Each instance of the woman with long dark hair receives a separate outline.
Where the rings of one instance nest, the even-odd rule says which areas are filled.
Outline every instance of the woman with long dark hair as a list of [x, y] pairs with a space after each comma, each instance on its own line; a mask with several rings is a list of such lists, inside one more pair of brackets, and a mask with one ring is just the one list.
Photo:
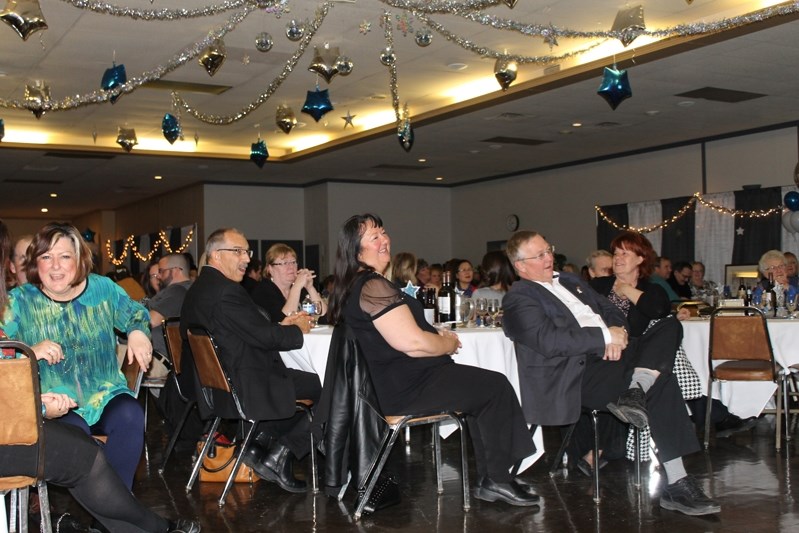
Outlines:
[[329, 307], [331, 324], [345, 323], [352, 329], [364, 352], [380, 406], [385, 415], [441, 410], [453, 410], [465, 413], [473, 444], [479, 481], [475, 497], [488, 501], [500, 500], [513, 505], [524, 506], [536, 505], [538, 498], [516, 482], [509, 472], [514, 463], [533, 453], [533, 446], [515, 392], [504, 375], [472, 366], [456, 364], [451, 357], [461, 347], [457, 335], [450, 330], [438, 331], [427, 323], [420, 303], [401, 291], [384, 276], [391, 261], [390, 240], [379, 217], [372, 214], [352, 216], [344, 224], [339, 234], [335, 268], [336, 279]]

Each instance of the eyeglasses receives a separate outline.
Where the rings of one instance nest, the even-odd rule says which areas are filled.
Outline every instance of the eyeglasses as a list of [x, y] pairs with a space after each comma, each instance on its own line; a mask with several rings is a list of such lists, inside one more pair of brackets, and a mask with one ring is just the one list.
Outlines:
[[176, 269], [183, 270], [182, 267], [179, 267], [175, 266], [161, 269], [163, 268], [158, 268], [158, 274], [163, 274], [163, 273], [173, 269]]
[[472, 272], [474, 271], [473, 268], [463, 268], [458, 270], [459, 273], [464, 272]]
[[290, 260], [288, 261], [276, 262], [270, 263], [270, 265], [275, 266], [281, 266], [279, 267], [286, 266], [295, 266], [298, 264], [296, 260]]
[[780, 265], [776, 265], [768, 267], [765, 270], [768, 272], [772, 272], [778, 270], [784, 270], [786, 267], [786, 265], [782, 264]]
[[[150, 274], [149, 277], [151, 279], [158, 278], [159, 273], [154, 273], [156, 274]], [[159, 268], [159, 272], [160, 274], [160, 270]]]
[[554, 256], [555, 250], [555, 246], [549, 246], [542, 252], [535, 256], [524, 258], [517, 259], [517, 261], [536, 260], [536, 261], [543, 260], [547, 255]]
[[234, 253], [238, 256], [246, 255], [251, 258], [252, 258], [253, 254], [253, 251], [249, 249], [239, 248], [231, 248], [229, 249], [217, 249], [217, 251], [229, 251]]

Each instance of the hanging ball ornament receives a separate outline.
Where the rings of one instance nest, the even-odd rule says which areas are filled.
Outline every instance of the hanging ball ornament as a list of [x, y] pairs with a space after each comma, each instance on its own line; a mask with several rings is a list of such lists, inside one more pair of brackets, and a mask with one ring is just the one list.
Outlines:
[[354, 65], [352, 61], [349, 57], [345, 56], [339, 56], [336, 61], [335, 65], [338, 72], [341, 76], [348, 76], [352, 72]]
[[138, 142], [136, 136], [135, 129], [131, 128], [126, 128], [118, 127], [118, 136], [116, 141], [125, 151], [129, 153]]
[[182, 135], [181, 127], [178, 118], [169, 113], [166, 113], [163, 118], [162, 123], [162, 131], [164, 136], [169, 143], [172, 144]]
[[271, 36], [268, 32], [260, 32], [256, 37], [255, 41], [255, 45], [256, 49], [260, 52], [266, 52], [270, 51], [273, 46], [273, 40]]
[[503, 91], [506, 91], [512, 83], [516, 80], [517, 76], [518, 66], [516, 62], [505, 58], [498, 58], [495, 63], [494, 70], [495, 77], [500, 85]]
[[794, 229], [791, 222], [791, 218], [794, 213], [790, 210], [786, 210], [782, 215], [781, 220], [782, 220], [782, 224], [785, 230], [789, 233], [795, 233]]
[[795, 191], [790, 191], [784, 195], [784, 202], [785, 206], [793, 212], [799, 211], [799, 192]]
[[291, 20], [288, 24], [286, 28], [286, 37], [291, 41], [299, 41], [303, 37], [305, 30], [304, 25], [299, 23], [295, 20]]
[[205, 69], [210, 76], [213, 76], [223, 64], [226, 58], [226, 51], [224, 41], [220, 39], [216, 39], [201, 55], [198, 61]]
[[326, 113], [328, 113], [334, 109], [329, 98], [329, 94], [327, 89], [320, 91], [318, 86], [315, 91], [307, 91], [306, 100], [301, 110], [301, 112], [311, 115], [317, 123]]
[[417, 45], [421, 47], [425, 47], [429, 46], [432, 42], [433, 36], [431, 32], [427, 30], [419, 30], [415, 35], [415, 41]]
[[44, 80], [36, 80], [31, 84], [27, 84], [25, 88], [24, 97], [25, 101], [30, 105], [30, 110], [38, 120], [45, 113], [46, 109], [50, 102], [50, 87], [46, 84]]
[[89, 228], [86, 228], [81, 234], [82, 238], [87, 242], [90, 243], [94, 242], [94, 238], [96, 234], [97, 233], [93, 231]]
[[397, 132], [398, 140], [401, 146], [406, 152], [410, 152], [414, 143], [414, 132], [411, 123], [410, 118], [407, 116], [399, 122]]
[[[114, 63], [112, 67], [105, 70], [101, 82], [101, 88], [106, 91], [111, 91], [120, 86], [125, 84], [127, 81], [126, 73], [124, 64], [117, 65]], [[123, 93], [119, 93], [110, 97], [111, 104], [114, 104]]]
[[13, 28], [20, 37], [25, 41], [34, 32], [48, 28], [47, 24], [44, 18], [38, 0], [9, 0], [5, 8], [0, 13], [0, 19]]
[[297, 124], [297, 120], [292, 108], [286, 105], [281, 105], [277, 107], [276, 116], [276, 124], [285, 134], [289, 134], [296, 125]]
[[613, 68], [605, 67], [602, 81], [597, 93], [606, 100], [614, 111], [621, 102], [632, 96], [632, 93], [626, 70], [617, 70], [615, 63]]
[[252, 160], [259, 168], [263, 168], [266, 161], [269, 156], [265, 142], [259, 138], [257, 142], [251, 144], [251, 149], [250, 160]]
[[394, 52], [392, 47], [388, 46], [388, 47], [384, 48], [380, 55], [380, 62], [386, 66], [390, 66], [396, 62], [396, 56]]
[[799, 211], [795, 211], [797, 212], [791, 212], [791, 218], [790, 216], [791, 225], [794, 231], [795, 232], [799, 232]]

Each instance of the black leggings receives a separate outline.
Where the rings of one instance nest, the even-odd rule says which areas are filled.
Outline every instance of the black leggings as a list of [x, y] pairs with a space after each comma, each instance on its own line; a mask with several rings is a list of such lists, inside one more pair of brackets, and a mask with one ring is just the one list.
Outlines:
[[[77, 501], [110, 531], [117, 533], [166, 532], [169, 526], [168, 522], [140, 503], [128, 490], [119, 477], [109, 465], [99, 446], [78, 428], [56, 421], [44, 420], [43, 442], [45, 447], [45, 459], [44, 472], [46, 481], [55, 485], [66, 487]], [[37, 449], [29, 446], [5, 446], [0, 449], [0, 476], [22, 475], [35, 476]]]

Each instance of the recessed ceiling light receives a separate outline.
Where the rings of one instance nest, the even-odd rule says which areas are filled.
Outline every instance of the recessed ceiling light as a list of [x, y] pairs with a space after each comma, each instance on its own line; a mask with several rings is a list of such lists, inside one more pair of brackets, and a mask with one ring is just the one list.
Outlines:
[[41, 208], [41, 212], [43, 213], [47, 213], [49, 211], [48, 208]]
[[457, 71], [461, 71], [464, 70], [468, 68], [468, 64], [458, 62], [454, 62], [446, 65], [449, 70]]
[[420, 158], [419, 157], [418, 162], [423, 163], [427, 162], [427, 159], [425, 158]]
[[480, 150], [476, 149], [473, 149], [469, 150], [469, 153], [473, 154], [477, 154], [480, 153]]
[[568, 135], [573, 133], [573, 130], [560, 130], [559, 133], [564, 135]]
[[578, 122], [574, 122], [573, 124], [572, 122], [572, 127], [573, 127], [577, 128], [582, 127], [582, 123]]
[[162, 176], [158, 175], [154, 176], [154, 179], [157, 180], [161, 180], [163, 179]]
[[445, 179], [441, 176], [438, 176], [434, 179], [437, 181], [442, 181]]
[[497, 150], [502, 148], [502, 145], [500, 144], [492, 144], [488, 146], [490, 147], [489, 148]]
[[677, 103], [678, 106], [683, 107], [690, 107], [694, 105], [696, 103], [693, 101], [681, 101]]
[[368, 98], [375, 100], [382, 100], [387, 98], [388, 97], [384, 94], [377, 93], [370, 95], [370, 97]]
[[58, 194], [56, 193], [50, 193], [49, 197], [50, 196], [52, 198], [57, 198], [58, 196]]
[[658, 110], [649, 110], [645, 112], [648, 116], [655, 116], [659, 114], [661, 112]]

